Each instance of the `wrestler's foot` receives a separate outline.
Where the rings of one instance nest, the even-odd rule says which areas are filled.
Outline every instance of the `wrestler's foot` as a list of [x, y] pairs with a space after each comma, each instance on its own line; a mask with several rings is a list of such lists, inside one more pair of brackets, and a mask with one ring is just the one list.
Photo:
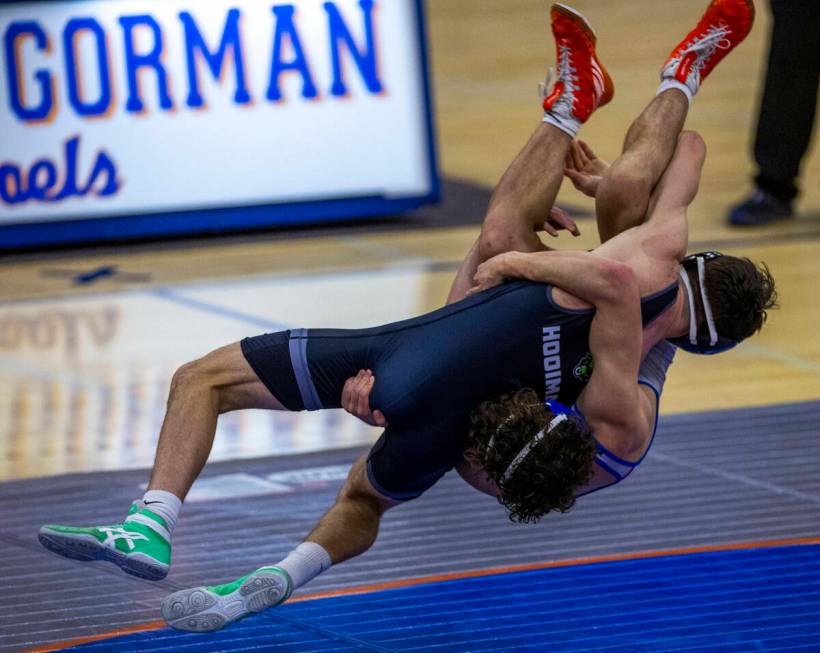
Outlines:
[[582, 15], [569, 7], [555, 3], [551, 9], [551, 25], [557, 48], [555, 83], [550, 92], [544, 94], [542, 101], [545, 112], [545, 120], [573, 136], [597, 108], [609, 102], [614, 94], [614, 85], [608, 73], [599, 60], [595, 52], [596, 36], [592, 28]]
[[278, 567], [263, 567], [230, 583], [221, 585], [200, 587], [179, 591], [166, 597], [162, 602], [161, 610], [164, 620], [172, 627], [179, 630], [195, 632], [206, 632], [218, 630], [230, 623], [253, 613], [277, 606], [289, 598], [292, 591], [292, 583], [289, 575]]
[[697, 92], [702, 81], [708, 76], [718, 63], [748, 35], [754, 21], [755, 11], [753, 0], [713, 0], [696, 26], [676, 47], [670, 54], [661, 71], [661, 82], [673, 81], [687, 88], [692, 97]]
[[170, 537], [163, 519], [145, 508], [140, 510], [134, 503], [129, 514], [141, 521], [128, 521], [110, 526], [80, 527], [45, 525], [40, 529], [38, 538], [42, 545], [53, 552], [68, 558], [85, 561], [102, 560], [113, 563], [129, 574], [150, 580], [162, 580], [170, 569], [171, 553]]

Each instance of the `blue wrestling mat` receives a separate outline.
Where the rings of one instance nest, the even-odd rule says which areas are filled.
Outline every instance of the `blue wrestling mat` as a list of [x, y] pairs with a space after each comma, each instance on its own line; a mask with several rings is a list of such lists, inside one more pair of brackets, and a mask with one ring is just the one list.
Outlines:
[[167, 629], [130, 635], [68, 649], [82, 651], [275, 651], [279, 652], [382, 651], [542, 651], [575, 653], [595, 651], [733, 653], [769, 651], [820, 651], [820, 545], [802, 545], [658, 556], [589, 564], [580, 564], [422, 584], [416, 586], [293, 603], [244, 620], [220, 632], [205, 635], [180, 633]]
[[[618, 487], [583, 498], [571, 513], [550, 515], [539, 524], [511, 524], [500, 506], [450, 473], [421, 498], [385, 514], [378, 540], [367, 554], [331, 568], [297, 593], [288, 604], [210, 635], [174, 633], [158, 620], [160, 600], [174, 591], [207, 583], [223, 583], [277, 560], [299, 543], [332, 501], [360, 448], [212, 463], [195, 486], [175, 535], [174, 567], [163, 582], [141, 581], [104, 562], [80, 563], [51, 554], [36, 541], [37, 528], [58, 518], [66, 523], [83, 523], [91, 516], [111, 524], [140, 492], [146, 470], [125, 470], [10, 481], [0, 485], [0, 578], [7, 592], [0, 594], [0, 653], [44, 652], [69, 649], [105, 651], [397, 651], [694, 652], [820, 651], [820, 483], [818, 479], [820, 401], [663, 417], [657, 441], [639, 469]], [[221, 536], [212, 539], [216, 519]]]

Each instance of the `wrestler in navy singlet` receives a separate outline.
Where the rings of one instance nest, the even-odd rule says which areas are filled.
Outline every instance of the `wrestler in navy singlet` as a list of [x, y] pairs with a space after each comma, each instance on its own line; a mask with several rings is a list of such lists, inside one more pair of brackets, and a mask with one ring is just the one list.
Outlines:
[[[372, 369], [376, 382], [370, 398], [371, 408], [383, 411], [389, 425], [371, 451], [368, 462], [368, 475], [375, 488], [385, 495], [399, 500], [418, 497], [459, 461], [466, 447], [469, 415], [483, 401], [522, 387], [533, 388], [541, 398], [553, 399], [571, 407], [588, 380], [593, 366], [587, 343], [594, 310], [568, 310], [552, 302], [552, 286], [514, 280], [419, 317], [379, 327], [358, 330], [304, 329], [249, 338], [241, 342], [246, 359], [272, 394], [290, 410], [339, 408], [344, 382], [362, 369]], [[641, 300], [644, 327], [674, 303], [678, 291], [677, 282], [662, 291]]]

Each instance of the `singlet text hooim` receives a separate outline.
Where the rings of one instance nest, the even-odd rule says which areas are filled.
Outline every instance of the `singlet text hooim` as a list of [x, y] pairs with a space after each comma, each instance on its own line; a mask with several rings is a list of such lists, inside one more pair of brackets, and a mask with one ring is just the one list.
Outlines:
[[542, 335], [545, 381], [545, 400], [554, 400], [558, 398], [561, 388], [561, 372], [560, 339], [561, 330], [560, 326], [552, 326], [542, 328]]

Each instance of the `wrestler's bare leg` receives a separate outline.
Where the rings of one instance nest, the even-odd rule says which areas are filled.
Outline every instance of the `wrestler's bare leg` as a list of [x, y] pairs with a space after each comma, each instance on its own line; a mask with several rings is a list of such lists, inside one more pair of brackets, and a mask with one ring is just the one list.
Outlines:
[[[257, 377], [242, 353], [238, 342], [219, 349], [198, 360], [181, 367], [173, 377], [166, 416], [162, 428], [149, 488], [165, 490], [183, 499], [207, 460], [212, 446], [218, 415], [229, 411], [248, 408], [285, 409]], [[335, 503], [320, 520], [305, 540], [319, 544], [327, 550], [334, 564], [359, 554], [368, 549], [376, 538], [380, 519], [385, 510], [398, 503], [380, 495], [371, 485], [366, 474], [366, 456], [362, 456], [352, 467]]]
[[385, 511], [398, 503], [380, 495], [370, 484], [366, 472], [367, 456], [363, 455], [352, 467], [347, 479], [334, 504], [323, 516], [305, 540], [319, 544], [330, 554], [333, 565], [363, 553], [375, 542], [378, 532], [380, 520]]
[[[504, 174], [493, 194], [478, 242], [473, 246], [458, 272], [446, 302], [460, 301], [471, 286], [477, 265], [493, 256], [508, 251], [534, 252], [548, 249], [541, 241], [537, 233], [553, 205], [562, 181], [565, 159], [571, 140], [564, 132], [543, 122]], [[680, 91], [671, 89], [655, 97], [630, 127], [625, 138], [623, 153], [607, 170], [598, 186], [596, 200], [597, 225], [602, 242], [644, 221], [653, 190], [672, 157], [688, 112], [688, 101]]]
[[165, 418], [162, 426], [149, 485], [149, 490], [165, 490], [183, 500], [205, 464], [212, 448], [218, 415], [233, 410], [254, 408], [286, 410], [260, 381], [242, 353], [238, 342], [216, 350], [200, 359], [184, 365], [175, 373], [171, 385]]
[[537, 233], [549, 215], [563, 178], [564, 161], [571, 139], [566, 133], [547, 123], [541, 123], [522, 150], [504, 173], [491, 198], [479, 238], [473, 246], [458, 271], [447, 299], [447, 304], [463, 299], [466, 293], [473, 284], [473, 277], [479, 264], [495, 255], [508, 251], [536, 252], [549, 249], [542, 242]]
[[633, 226], [640, 224], [646, 216], [652, 192], [670, 161], [674, 152], [688, 112], [689, 103], [683, 93], [673, 88], [655, 97], [641, 114], [632, 124], [626, 136], [622, 155], [609, 167], [599, 185], [596, 196], [596, 210], [601, 243]]
[[478, 253], [481, 261], [500, 253], [513, 250], [531, 252], [545, 249], [537, 233], [552, 208], [563, 178], [564, 161], [571, 139], [566, 133], [547, 123], [541, 123], [522, 150], [507, 169], [493, 193], [482, 228]]
[[550, 9], [550, 24], [556, 47], [556, 62], [555, 83], [542, 97], [542, 105], [545, 111], [544, 121], [535, 131], [524, 148], [506, 171], [492, 196], [477, 248], [468, 256], [450, 294], [449, 301], [457, 299], [468, 290], [464, 279], [471, 280], [476, 266], [491, 257], [509, 251], [536, 252], [546, 250], [537, 233], [549, 216], [562, 181], [565, 159], [572, 136], [596, 109], [610, 101], [614, 92], [612, 81], [595, 53], [596, 38], [592, 28], [583, 16], [565, 6], [557, 4]]
[[171, 540], [182, 502], [207, 460], [213, 443], [218, 415], [233, 410], [248, 408], [284, 409], [257, 377], [243, 355], [239, 342], [217, 350], [196, 361], [182, 366], [174, 375], [148, 491], [140, 502], [134, 502], [124, 522], [107, 526], [78, 527], [49, 524], [41, 527], [38, 537], [42, 545], [54, 552], [69, 558], [83, 560], [104, 560], [114, 564], [127, 573], [151, 580], [160, 580], [168, 574], [171, 561]]

